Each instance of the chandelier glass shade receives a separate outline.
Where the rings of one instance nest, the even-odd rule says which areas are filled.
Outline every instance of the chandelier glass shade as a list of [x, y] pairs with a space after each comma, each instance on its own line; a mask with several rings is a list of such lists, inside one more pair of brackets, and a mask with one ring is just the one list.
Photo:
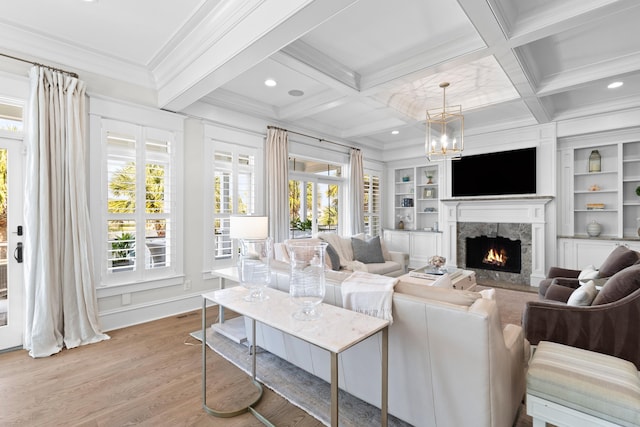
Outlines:
[[450, 106], [446, 106], [446, 89], [450, 83], [444, 82], [439, 85], [443, 90], [443, 103], [442, 108], [430, 109], [426, 111], [427, 121], [427, 132], [425, 142], [425, 152], [429, 161], [443, 160], [447, 158], [456, 158], [460, 157], [464, 147], [463, 139], [464, 135], [464, 117], [462, 113], [462, 109], [460, 105]]

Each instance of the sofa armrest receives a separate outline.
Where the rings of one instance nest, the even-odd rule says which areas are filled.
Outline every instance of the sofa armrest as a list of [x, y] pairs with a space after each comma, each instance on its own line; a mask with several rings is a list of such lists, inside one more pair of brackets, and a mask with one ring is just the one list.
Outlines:
[[541, 341], [550, 341], [611, 355], [632, 361], [640, 368], [640, 335], [636, 324], [628, 320], [632, 318], [637, 319], [640, 314], [637, 302], [633, 301], [639, 296], [632, 295], [615, 302], [593, 306], [568, 306], [562, 303], [546, 301], [528, 301], [523, 314], [523, 326], [526, 338], [532, 345], [536, 345]]
[[547, 278], [555, 278], [559, 277], [568, 278], [578, 278], [581, 271], [580, 270], [576, 270], [557, 267], [551, 267], [547, 274]]
[[403, 271], [406, 273], [409, 262], [409, 254], [403, 252], [395, 251], [389, 251], [390, 259], [390, 261], [393, 261], [397, 263], [402, 266]]
[[544, 296], [546, 300], [556, 301], [566, 303], [573, 292], [580, 286], [580, 282], [576, 279], [559, 278], [555, 278], [547, 290]]

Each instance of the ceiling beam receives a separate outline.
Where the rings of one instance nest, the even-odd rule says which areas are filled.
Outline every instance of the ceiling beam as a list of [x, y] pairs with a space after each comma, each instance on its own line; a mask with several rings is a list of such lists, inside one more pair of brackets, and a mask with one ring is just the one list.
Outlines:
[[[202, 20], [209, 32], [197, 32], [199, 40], [191, 40], [192, 47], [205, 42], [205, 48], [199, 48], [200, 54], [185, 63], [173, 64], [177, 71], [173, 76], [160, 83], [158, 93], [159, 106], [168, 110], [179, 111], [246, 71], [351, 5], [355, 4], [358, 0], [261, 0], [246, 0], [242, 2], [229, 0], [223, 3], [211, 16], [212, 20]], [[162, 65], [168, 68], [168, 62]], [[175, 48], [186, 48], [182, 45]]]

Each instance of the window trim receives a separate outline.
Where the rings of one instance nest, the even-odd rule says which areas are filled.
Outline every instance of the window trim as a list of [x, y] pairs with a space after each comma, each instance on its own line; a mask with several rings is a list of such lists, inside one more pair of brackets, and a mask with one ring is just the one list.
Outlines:
[[[183, 189], [183, 134], [184, 118], [174, 114], [115, 102], [97, 98], [90, 98], [90, 124], [89, 128], [91, 144], [88, 158], [89, 164], [90, 194], [90, 214], [92, 221], [95, 285], [102, 289], [133, 285], [137, 286], [143, 284], [146, 290], [168, 286], [168, 283], [179, 283], [184, 275], [183, 224]], [[106, 258], [103, 254], [106, 243], [104, 231], [108, 217], [106, 208], [107, 198], [106, 168], [107, 162], [106, 127], [110, 130], [121, 129], [128, 131], [132, 129], [146, 129], [149, 133], [148, 137], [153, 139], [160, 133], [166, 140], [169, 135], [172, 147], [171, 158], [171, 184], [172, 191], [170, 215], [173, 219], [172, 266], [165, 268], [143, 270], [140, 275], [126, 275], [121, 277], [109, 277], [106, 268]]]
[[[263, 215], [265, 211], [264, 185], [259, 185], [264, 175], [264, 151], [262, 147], [257, 147], [245, 144], [222, 141], [212, 137], [205, 137], [203, 162], [205, 162], [204, 172], [204, 203], [205, 213], [204, 217], [205, 223], [203, 227], [208, 236], [204, 239], [203, 252], [203, 259], [205, 275], [207, 271], [232, 266], [236, 263], [234, 256], [224, 259], [215, 259], [215, 240], [212, 236], [215, 219], [227, 217], [236, 214], [238, 199], [238, 180], [239, 168], [237, 162], [233, 161], [232, 166], [232, 182], [233, 212], [228, 214], [216, 214], [214, 210], [214, 197], [212, 189], [215, 182], [215, 164], [214, 155], [216, 151], [224, 151], [231, 152], [234, 160], [240, 154], [247, 154], [254, 157], [254, 166], [253, 173], [255, 181], [253, 215]], [[236, 253], [237, 247], [237, 242], [232, 242], [232, 254]]]

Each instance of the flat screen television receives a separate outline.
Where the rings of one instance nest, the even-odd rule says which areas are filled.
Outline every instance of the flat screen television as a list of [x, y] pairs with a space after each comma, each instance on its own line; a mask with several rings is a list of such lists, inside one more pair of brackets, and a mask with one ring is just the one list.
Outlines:
[[536, 147], [500, 152], [466, 156], [452, 162], [452, 197], [458, 197], [527, 194], [536, 194]]

